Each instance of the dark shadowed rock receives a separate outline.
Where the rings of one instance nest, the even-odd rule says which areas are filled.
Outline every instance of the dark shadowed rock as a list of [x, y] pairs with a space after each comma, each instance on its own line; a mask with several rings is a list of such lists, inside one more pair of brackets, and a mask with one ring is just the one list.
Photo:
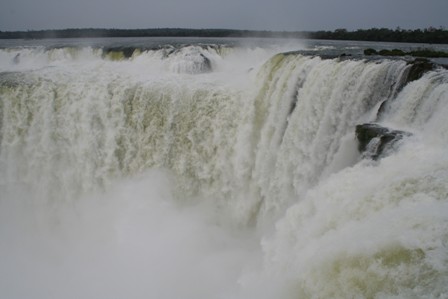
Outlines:
[[385, 154], [389, 150], [393, 149], [397, 142], [404, 137], [412, 135], [411, 133], [403, 131], [398, 130], [394, 130], [374, 124], [370, 123], [358, 125], [356, 127], [356, 137], [358, 141], [358, 150], [364, 157], [376, 160]]
[[412, 64], [407, 77], [407, 83], [420, 79], [425, 73], [434, 69], [435, 67], [434, 63], [430, 62], [428, 59], [422, 58], [418, 58], [411, 62], [409, 63]]

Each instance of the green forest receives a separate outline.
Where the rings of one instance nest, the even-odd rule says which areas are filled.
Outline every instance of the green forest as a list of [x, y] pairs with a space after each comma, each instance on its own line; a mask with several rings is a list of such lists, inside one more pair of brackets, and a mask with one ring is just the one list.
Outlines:
[[0, 39], [33, 39], [56, 38], [78, 38], [101, 37], [210, 37], [254, 37], [303, 38], [316, 39], [339, 40], [374, 41], [399, 42], [448, 44], [448, 31], [444, 28], [438, 28], [431, 27], [423, 29], [408, 30], [399, 28], [393, 29], [382, 28], [360, 29], [354, 31], [350, 31], [346, 29], [337, 29], [333, 31], [265, 31], [222, 29], [195, 29], [173, 28], [135, 29], [73, 29], [51, 30], [23, 31], [0, 31]]

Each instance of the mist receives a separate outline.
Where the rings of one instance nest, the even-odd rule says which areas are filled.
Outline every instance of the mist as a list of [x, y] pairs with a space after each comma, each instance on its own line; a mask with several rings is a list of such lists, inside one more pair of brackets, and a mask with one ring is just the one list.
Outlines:
[[220, 223], [217, 211], [203, 205], [181, 205], [172, 201], [170, 177], [164, 171], [151, 171], [131, 180], [123, 180], [104, 194], [91, 194], [71, 203], [54, 202], [40, 205], [35, 203], [36, 199], [29, 193], [22, 198], [9, 199], [0, 202], [0, 239], [2, 243], [0, 266], [0, 288], [3, 298], [172, 298], [221, 298], [230, 296], [239, 289], [238, 280], [243, 270], [259, 257], [260, 249], [250, 233], [240, 230], [224, 228]]

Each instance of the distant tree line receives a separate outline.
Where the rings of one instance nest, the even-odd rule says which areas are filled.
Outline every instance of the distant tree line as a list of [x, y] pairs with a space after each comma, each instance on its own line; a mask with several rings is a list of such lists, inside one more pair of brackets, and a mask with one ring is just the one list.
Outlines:
[[196, 29], [174, 28], [135, 29], [97, 29], [91, 28], [89, 29], [73, 29], [51, 30], [28, 31], [0, 32], [0, 39], [32, 39], [55, 38], [78, 38], [101, 37], [297, 37], [306, 37], [303, 33], [295, 32], [263, 31], [244, 30], [222, 29]]
[[444, 44], [448, 44], [448, 31], [444, 28], [437, 28], [431, 27], [423, 29], [407, 30], [398, 27], [394, 30], [383, 28], [359, 29], [355, 31], [349, 31], [345, 29], [337, 29], [333, 31], [325, 31], [309, 32], [309, 38], [318, 39], [341, 40], [375, 41], [394, 42], [426, 43]]
[[264, 31], [244, 30], [222, 29], [195, 29], [173, 28], [135, 29], [73, 29], [51, 30], [29, 31], [14, 31], [4, 32], [0, 31], [0, 39], [32, 39], [55, 38], [75, 38], [98, 37], [269, 37], [292, 38], [306, 38], [317, 39], [340, 40], [374, 41], [397, 42], [430, 43], [444, 44], [448, 44], [448, 31], [444, 28], [437, 28], [431, 27], [423, 29], [407, 30], [398, 27], [395, 30], [384, 28], [359, 29], [355, 31], [349, 31], [345, 29], [337, 29], [333, 31], [298, 31], [294, 32], [284, 31]]

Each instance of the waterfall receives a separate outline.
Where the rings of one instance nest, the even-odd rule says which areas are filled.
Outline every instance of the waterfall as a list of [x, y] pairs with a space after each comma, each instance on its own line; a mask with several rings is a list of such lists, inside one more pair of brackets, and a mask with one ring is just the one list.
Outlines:
[[[42, 240], [51, 239], [51, 227], [59, 226], [56, 241], [75, 230], [75, 236], [82, 236], [75, 220], [81, 217], [79, 227], [99, 226], [97, 236], [103, 236], [107, 245], [115, 249], [117, 237], [135, 245], [147, 230], [154, 233], [154, 228], [164, 224], [170, 238], [154, 238], [156, 243], [178, 246], [176, 220], [201, 244], [213, 233], [197, 224], [203, 220], [233, 232], [224, 243], [243, 248], [232, 260], [232, 270], [222, 276], [223, 286], [198, 295], [199, 287], [180, 287], [184, 293], [165, 293], [170, 285], [158, 288], [158, 296], [193, 298], [219, 297], [264, 298], [440, 298], [447, 294], [448, 158], [445, 151], [448, 140], [448, 71], [438, 67], [414, 81], [405, 83], [411, 64], [403, 60], [370, 60], [309, 56], [294, 52], [273, 53], [262, 49], [234, 49], [222, 47], [190, 45], [178, 48], [139, 49], [107, 51], [93, 48], [31, 49], [0, 49], [0, 205], [2, 213], [0, 240], [12, 242], [9, 254], [18, 246], [7, 227], [17, 224], [17, 233], [29, 233], [30, 228], [21, 230], [21, 221], [10, 217], [30, 217], [39, 228]], [[359, 152], [354, 129], [360, 124], [374, 122], [387, 128], [409, 132], [377, 160], [368, 159]], [[189, 211], [187, 216], [177, 216], [177, 209], [191, 209], [191, 204], [212, 211], [211, 219]], [[123, 254], [108, 252], [105, 262], [128, 256], [134, 249], [129, 244]], [[79, 244], [95, 244], [98, 253], [107, 246], [83, 237], [79, 240]], [[124, 197], [135, 192], [138, 203], [112, 199], [120, 194]], [[219, 246], [211, 245], [197, 251], [210, 256]], [[235, 282], [229, 294], [223, 292], [229, 275]], [[179, 260], [183, 273], [193, 264]], [[95, 291], [75, 292], [93, 299]], [[187, 242], [187, 250], [195, 251], [196, 242]], [[135, 259], [129, 271], [139, 271]], [[136, 220], [122, 217], [129, 210]], [[130, 298], [145, 297], [137, 290]], [[146, 198], [158, 198], [147, 207]], [[146, 256], [146, 251], [136, 251], [137, 256]], [[255, 258], [249, 258], [250, 250], [256, 251]], [[79, 256], [90, 255], [77, 248]], [[113, 272], [119, 270], [114, 266], [105, 266]], [[134, 239], [131, 227], [140, 235]], [[31, 237], [24, 243], [38, 242]], [[71, 269], [62, 267], [55, 274]], [[12, 297], [18, 297], [10, 285]], [[235, 237], [235, 230], [245, 232]], [[58, 247], [48, 246], [58, 254]], [[141, 273], [152, 276], [146, 268]], [[103, 278], [104, 283], [117, 281]], [[151, 222], [151, 216], [162, 223]], [[13, 62], [19, 52], [20, 61]]]

